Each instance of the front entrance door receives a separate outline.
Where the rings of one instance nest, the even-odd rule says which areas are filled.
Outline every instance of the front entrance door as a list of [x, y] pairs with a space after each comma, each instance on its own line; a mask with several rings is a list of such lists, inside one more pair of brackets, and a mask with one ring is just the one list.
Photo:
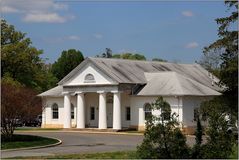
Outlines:
[[111, 103], [107, 103], [107, 127], [112, 128], [113, 126], [113, 104]]

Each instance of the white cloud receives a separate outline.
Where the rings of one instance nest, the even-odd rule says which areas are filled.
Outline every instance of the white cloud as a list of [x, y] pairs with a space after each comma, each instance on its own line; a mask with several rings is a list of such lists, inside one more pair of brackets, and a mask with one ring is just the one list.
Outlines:
[[39, 23], [43, 22], [48, 23], [63, 23], [67, 20], [66, 17], [59, 16], [57, 13], [28, 13], [30, 14], [26, 14], [23, 19], [23, 21], [28, 22]]
[[76, 35], [70, 35], [72, 36], [68, 36], [67, 39], [76, 41], [80, 40], [80, 37]]
[[103, 35], [98, 33], [93, 35], [96, 39], [102, 39], [103, 37]]
[[191, 42], [187, 44], [186, 44], [185, 48], [189, 48], [188, 49], [192, 48], [196, 48], [200, 45], [196, 42]]
[[16, 13], [21, 12], [17, 9], [12, 7], [6, 6], [1, 6], [0, 11], [3, 13]]
[[190, 17], [194, 16], [193, 12], [191, 11], [183, 11], [182, 14], [183, 16]]
[[25, 22], [42, 23], [40, 22], [49, 23], [63, 23], [67, 21], [68, 20], [74, 19], [74, 15], [68, 16], [60, 16], [57, 11], [67, 11], [69, 6], [64, 3], [58, 2], [53, 1], [55, 0], [0, 0], [1, 4], [1, 12], [4, 13], [21, 13], [22, 20]]

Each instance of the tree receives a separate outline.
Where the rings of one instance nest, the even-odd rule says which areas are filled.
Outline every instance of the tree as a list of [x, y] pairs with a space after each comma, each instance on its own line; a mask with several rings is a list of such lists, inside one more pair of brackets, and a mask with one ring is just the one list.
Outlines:
[[[203, 102], [200, 107], [200, 113], [204, 115], [204, 119], [208, 122], [208, 126], [206, 131], [207, 137], [207, 143], [201, 146], [201, 149], [200, 149], [202, 158], [209, 159], [227, 159], [232, 153], [232, 147], [234, 146], [235, 142], [233, 135], [233, 134], [228, 133], [229, 125], [235, 125], [235, 119], [232, 118], [234, 117], [230, 117], [230, 114], [226, 108], [227, 105], [224, 100], [220, 97], [213, 99], [212, 100]], [[228, 114], [230, 118], [227, 118]]]
[[[231, 113], [238, 115], [238, 29], [235, 25], [238, 21], [238, 1], [225, 1], [225, 3], [228, 7], [228, 9], [233, 9], [230, 16], [222, 18], [217, 18], [216, 21], [219, 26], [218, 31], [218, 33], [219, 39], [207, 47], [204, 48], [204, 54], [208, 57], [213, 57], [209, 60], [213, 60], [212, 65], [211, 67], [209, 64], [209, 69], [216, 70], [218, 69], [218, 75], [220, 80], [220, 84], [226, 86], [226, 89], [224, 91], [224, 96], [222, 97], [227, 103], [227, 105]], [[212, 68], [213, 65], [217, 63], [218, 60], [220, 65], [219, 70], [217, 67], [219, 66], [213, 67]], [[216, 56], [210, 56], [211, 54], [214, 55], [218, 55]], [[215, 61], [212, 59], [214, 57]]]
[[195, 136], [196, 144], [193, 146], [192, 151], [192, 158], [194, 159], [198, 158], [196, 159], [200, 159], [202, 158], [201, 147], [202, 142], [203, 130], [201, 123], [200, 116], [199, 112], [197, 115], [197, 127], [195, 133], [196, 138]]
[[20, 83], [15, 81], [11, 78], [2, 79], [1, 88], [1, 132], [5, 139], [7, 139], [11, 140], [13, 134], [15, 129], [17, 120], [20, 119], [22, 120], [27, 118], [28, 119], [31, 117], [35, 117], [39, 114], [41, 113], [41, 99], [40, 97], [36, 97], [37, 93], [37, 92], [29, 88], [23, 87]]
[[73, 49], [68, 49], [70, 50], [64, 51], [62, 52], [61, 57], [59, 57], [57, 61], [52, 65], [52, 72], [58, 79], [59, 80], [63, 78], [72, 70], [81, 63], [84, 59], [83, 55], [80, 51]]
[[136, 52], [136, 54], [130, 53], [124, 53], [120, 54], [113, 54], [112, 58], [124, 59], [137, 60], [146, 60], [145, 56], [141, 54], [137, 54]]
[[44, 51], [37, 49], [31, 45], [32, 43], [30, 38], [26, 38], [26, 34], [19, 31], [16, 31], [14, 26], [8, 24], [5, 20], [1, 20], [1, 66], [2, 68], [1, 77], [5, 77], [5, 76], [13, 78], [13, 80], [19, 82], [25, 86], [35, 89], [39, 91], [43, 91], [52, 86], [48, 82], [46, 77], [50, 77], [54, 79], [50, 73], [43, 69], [44, 61], [39, 57]]
[[146, 128], [143, 141], [142, 144], [137, 147], [137, 153], [138, 158], [145, 159], [161, 159], [159, 158], [167, 159], [184, 158], [188, 158], [189, 156], [189, 149], [187, 145], [186, 144], [186, 139], [185, 137], [177, 126], [179, 125], [177, 121], [177, 117], [175, 113], [171, 114], [171, 112], [170, 105], [165, 101], [164, 101], [162, 97], [159, 97], [151, 106], [152, 111], [153, 110], [159, 110], [162, 112], [158, 115], [149, 115], [146, 120]]
[[107, 58], [112, 58], [112, 50], [110, 48], [106, 48], [105, 51], [105, 52], [100, 55], [96, 55], [96, 57]]
[[153, 58], [152, 61], [167, 62], [168, 61], [160, 58]]

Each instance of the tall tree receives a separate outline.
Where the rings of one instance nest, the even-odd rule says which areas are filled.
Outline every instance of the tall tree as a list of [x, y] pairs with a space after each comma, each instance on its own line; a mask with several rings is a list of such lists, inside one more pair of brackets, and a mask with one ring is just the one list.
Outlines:
[[52, 72], [58, 79], [59, 80], [63, 78], [72, 70], [81, 63], [84, 59], [83, 54], [79, 51], [74, 49], [70, 49], [66, 51], [64, 51], [62, 52], [61, 57], [59, 57], [57, 61], [52, 65]]
[[1, 20], [1, 66], [2, 68], [1, 77], [11, 77], [15, 81], [17, 81], [26, 86], [32, 88], [36, 89], [39, 91], [44, 91], [50, 87], [45, 76], [53, 78], [52, 80], [54, 81], [54, 77], [44, 69], [44, 61], [39, 56], [44, 52], [41, 50], [36, 49], [38, 48], [33, 47], [30, 38], [26, 38], [26, 34], [19, 31], [16, 31], [14, 26], [8, 24], [5, 20]]
[[220, 61], [216, 56], [216, 60], [220, 62], [220, 66], [219, 68], [218, 75], [220, 79], [220, 84], [226, 86], [226, 89], [224, 91], [224, 97], [227, 104], [232, 113], [237, 114], [238, 114], [238, 30], [237, 26], [238, 18], [238, 1], [225, 1], [225, 3], [228, 7], [228, 10], [232, 10], [230, 16], [222, 18], [217, 18], [216, 21], [219, 26], [218, 31], [218, 33], [219, 39], [207, 47], [204, 48], [204, 53], [205, 55], [214, 54], [220, 56]]

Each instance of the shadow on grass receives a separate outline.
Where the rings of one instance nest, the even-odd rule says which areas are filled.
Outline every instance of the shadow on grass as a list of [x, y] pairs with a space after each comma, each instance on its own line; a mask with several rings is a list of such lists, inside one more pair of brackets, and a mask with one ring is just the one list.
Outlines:
[[58, 143], [56, 142], [60, 142], [56, 139], [48, 138], [44, 137], [29, 135], [22, 135], [14, 134], [11, 139], [5, 137], [1, 135], [1, 148], [2, 150], [9, 149], [15, 149], [19, 148], [32, 147], [48, 145]]

